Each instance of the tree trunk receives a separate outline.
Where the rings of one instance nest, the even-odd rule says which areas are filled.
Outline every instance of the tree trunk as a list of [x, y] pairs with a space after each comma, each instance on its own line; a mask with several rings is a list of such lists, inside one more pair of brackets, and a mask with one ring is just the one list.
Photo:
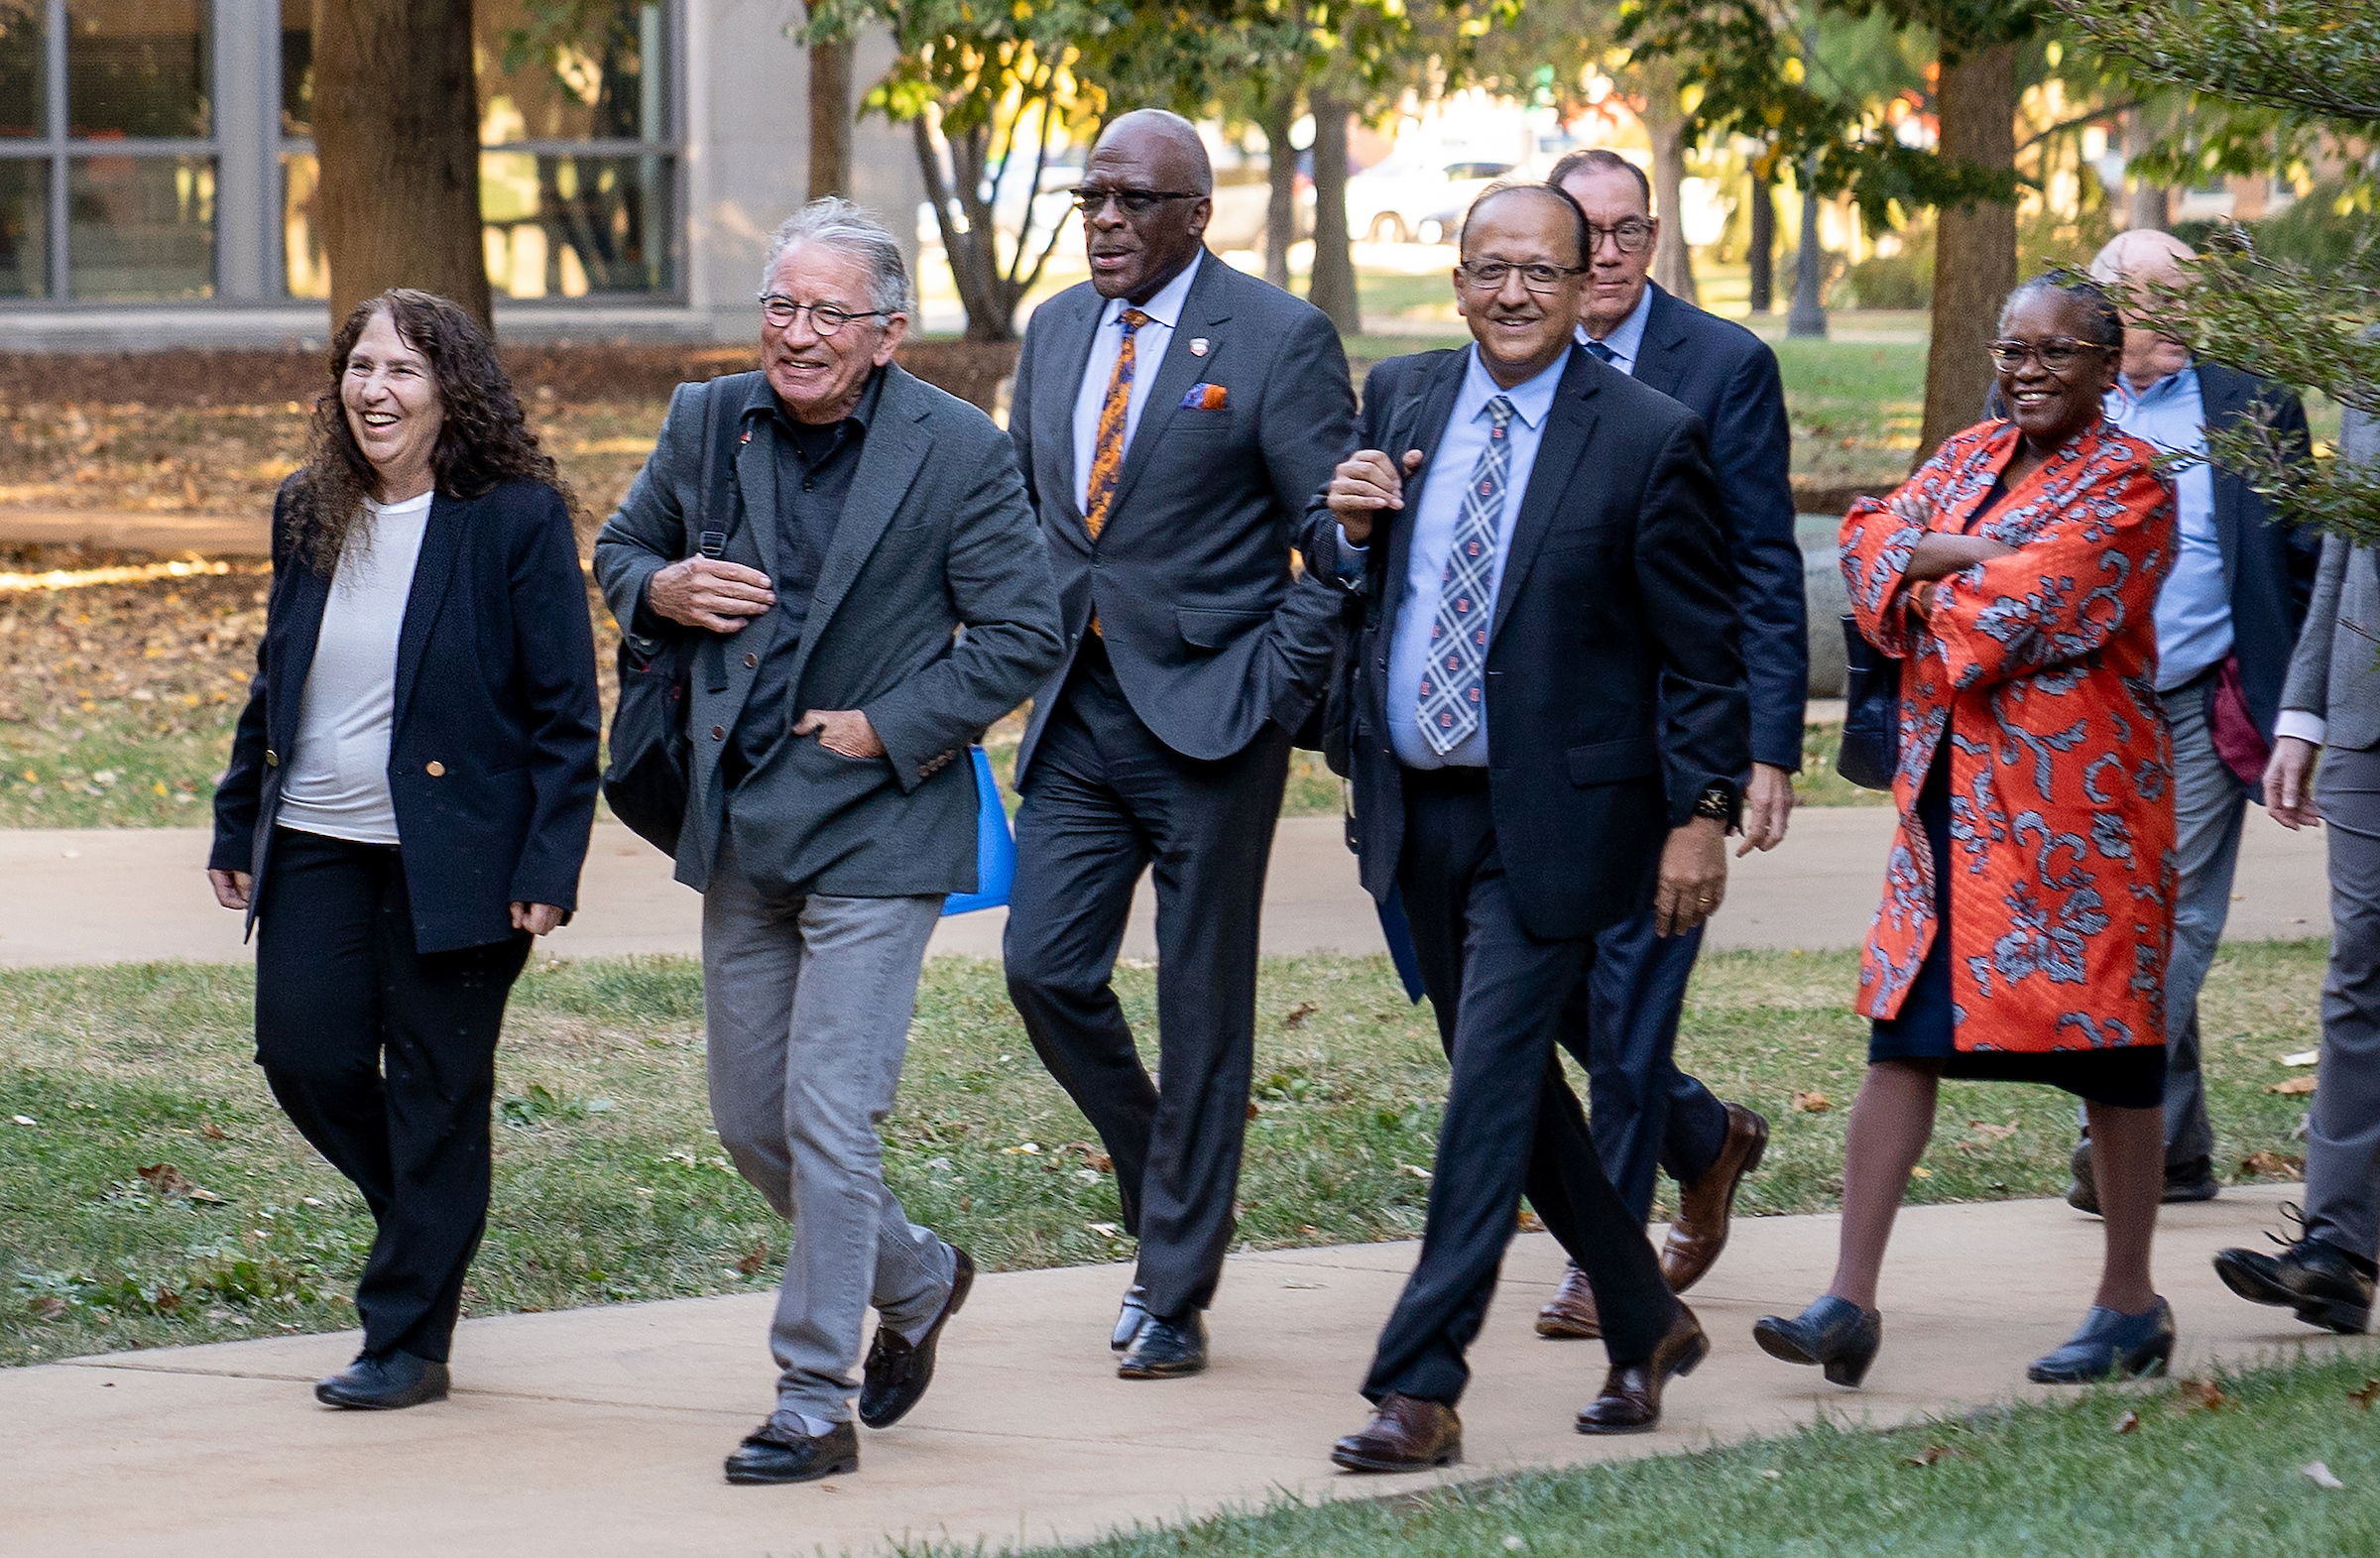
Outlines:
[[1348, 105], [1325, 91], [1310, 91], [1308, 100], [1315, 126], [1313, 161], [1316, 201], [1314, 253], [1307, 300], [1331, 318], [1343, 337], [1362, 334], [1359, 299], [1346, 213], [1346, 188], [1348, 177]]
[[1291, 127], [1296, 117], [1297, 90], [1293, 83], [1263, 103], [1260, 125], [1268, 144], [1268, 197], [1266, 222], [1265, 281], [1286, 292], [1290, 284], [1288, 251], [1296, 239], [1295, 166], [1296, 155], [1290, 144]]
[[1821, 234], [1821, 205], [1815, 187], [1813, 167], [1806, 162], [1800, 174], [1801, 209], [1796, 255], [1795, 289], [1788, 319], [1789, 338], [1824, 338], [1828, 333], [1827, 316], [1823, 302], [1825, 255]]
[[359, 303], [391, 288], [410, 287], [447, 297], [492, 330], [491, 297], [479, 213], [479, 150], [470, 0], [313, 0], [314, 135], [320, 171], [320, 219], [334, 327]]
[[1764, 164], [1757, 164], [1752, 170], [1749, 180], [1749, 312], [1764, 315], [1771, 311], [1773, 304], [1776, 214], [1774, 189]]
[[[2170, 226], [2170, 199], [2167, 187], [2131, 180], [2128, 191], [2126, 227], [2165, 230]], [[2147, 121], [2147, 110], [2136, 107], [2125, 114], [2122, 121], [2122, 150], [2127, 162], [2142, 155], [2155, 137]]]
[[1681, 105], [1675, 68], [1666, 64], [1642, 66], [1645, 106], [1642, 118], [1652, 145], [1652, 184], [1660, 227], [1651, 271], [1652, 279], [1666, 291], [1688, 302], [1700, 302], [1680, 209], [1688, 144], [1688, 123]]
[[[1964, 209], [1944, 208], [1938, 215], [1936, 269], [1924, 414], [1917, 458], [1922, 463], [1946, 437], [1981, 419], [1992, 377], [1985, 348], [1994, 333], [2003, 302], [2016, 284], [2015, 206], [1979, 201]], [[1939, 76], [1940, 156], [1990, 170], [2013, 168], [2016, 91], [2013, 46], [2003, 44], [1969, 53], [1956, 64], [1945, 61]]]
[[831, 194], [849, 196], [852, 181], [853, 76], [853, 44], [847, 41], [809, 45], [808, 116], [809, 141], [807, 194], [812, 201]]
[[[947, 179], [930, 125], [923, 115], [910, 121], [914, 148], [954, 284], [967, 315], [966, 340], [1004, 343], [1017, 338], [1012, 323], [1017, 295], [1003, 282], [998, 270], [996, 233], [980, 194], [980, 179], [990, 128], [979, 125], [951, 144], [952, 175]], [[951, 208], [955, 199], [966, 213], [966, 232], [959, 231]]]

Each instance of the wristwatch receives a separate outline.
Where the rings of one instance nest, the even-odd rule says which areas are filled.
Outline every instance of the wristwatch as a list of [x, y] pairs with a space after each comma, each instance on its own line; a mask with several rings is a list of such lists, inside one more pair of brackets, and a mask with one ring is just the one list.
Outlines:
[[1726, 823], [1733, 821], [1734, 793], [1728, 786], [1715, 782], [1706, 787], [1696, 801], [1692, 815], [1697, 818], [1717, 820]]

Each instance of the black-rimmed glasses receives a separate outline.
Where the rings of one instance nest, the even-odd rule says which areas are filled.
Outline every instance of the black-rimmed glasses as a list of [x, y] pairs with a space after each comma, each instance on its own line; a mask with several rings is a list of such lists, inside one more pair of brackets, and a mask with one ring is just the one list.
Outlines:
[[1588, 254], [1592, 256], [1599, 251], [1607, 237], [1623, 255], [1641, 254], [1652, 243], [1655, 230], [1651, 221], [1630, 216], [1606, 228], [1590, 221], [1588, 225]]
[[2045, 370], [2055, 375], [2063, 375], [2087, 353], [2108, 353], [2119, 349], [2106, 344], [2081, 341], [2070, 337], [2053, 337], [2038, 342], [2004, 339], [1987, 343], [1986, 350], [1994, 366], [2002, 372], [2018, 371], [2028, 359], [2038, 360]]
[[1087, 219], [1098, 215], [1112, 199], [1126, 218], [1137, 218], [1145, 215], [1164, 201], [1202, 199], [1208, 196], [1195, 192], [1167, 191], [1132, 188], [1078, 187], [1069, 196], [1076, 210]]
[[804, 303], [780, 294], [763, 294], [758, 300], [765, 319], [774, 328], [789, 328], [804, 310], [809, 314], [812, 328], [819, 337], [831, 337], [854, 319], [890, 317], [886, 310], [852, 310], [833, 303]]

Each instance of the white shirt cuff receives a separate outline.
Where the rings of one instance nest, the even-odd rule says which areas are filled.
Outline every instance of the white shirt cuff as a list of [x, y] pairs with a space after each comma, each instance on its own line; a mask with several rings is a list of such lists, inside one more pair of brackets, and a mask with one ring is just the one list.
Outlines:
[[2275, 731], [2276, 737], [2294, 737], [2319, 746], [2324, 742], [2326, 727], [2325, 718], [2304, 709], [2284, 709], [2277, 716]]

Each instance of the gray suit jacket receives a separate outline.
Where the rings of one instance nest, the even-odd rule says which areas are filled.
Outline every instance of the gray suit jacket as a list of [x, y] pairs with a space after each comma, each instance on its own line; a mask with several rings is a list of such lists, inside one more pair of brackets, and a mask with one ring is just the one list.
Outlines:
[[[2310, 711], [2325, 720], [2324, 746], [2361, 751], [2380, 744], [2380, 574], [2373, 551], [2332, 535], [2324, 538], [2315, 590], [2283, 689], [2281, 708]], [[2349, 409], [2342, 431], [2341, 458], [2367, 466], [2380, 460], [2380, 429], [2368, 416]]]
[[[832, 542], [824, 557], [792, 676], [791, 709], [861, 709], [887, 748], [884, 759], [845, 760], [809, 736], [782, 738], [729, 797], [718, 764], [779, 618], [772, 613], [731, 636], [702, 634], [690, 686], [691, 796], [677, 856], [676, 880], [705, 890], [724, 829], [731, 827], [738, 864], [767, 895], [932, 896], [976, 889], [976, 790], [966, 745], [1029, 693], [1061, 656], [1056, 592], [1008, 440], [981, 411], [930, 386], [891, 365]], [[678, 387], [654, 451], [596, 543], [594, 567], [609, 606], [628, 632], [653, 573], [694, 550], [689, 536], [731, 524], [700, 513], [704, 394], [728, 395], [723, 409], [741, 405], [757, 374]], [[776, 576], [776, 460], [773, 424], [764, 420], [735, 458], [735, 492], [750, 514], [733, 532], [723, 557]]]
[[[1109, 523], [1094, 544], [1076, 499], [1074, 412], [1104, 300], [1085, 282], [1036, 308], [1022, 346], [1012, 392], [1010, 430], [1047, 544], [1062, 602], [1068, 659], [1042, 683], [1016, 766], [1020, 781], [1094, 611], [1119, 682], [1137, 717], [1173, 750], [1197, 760], [1219, 760], [1244, 750], [1269, 719], [1295, 731], [1322, 691], [1332, 657], [1337, 590], [1293, 572], [1291, 558], [1308, 501], [1327, 484], [1355, 417], [1351, 378], [1336, 330], [1320, 310], [1207, 254], [1201, 262], [1164, 358], [1150, 366], [1157, 376], [1128, 450]], [[1222, 387], [1227, 404], [1215, 410], [1183, 408], [1184, 395], [1201, 382]]]

